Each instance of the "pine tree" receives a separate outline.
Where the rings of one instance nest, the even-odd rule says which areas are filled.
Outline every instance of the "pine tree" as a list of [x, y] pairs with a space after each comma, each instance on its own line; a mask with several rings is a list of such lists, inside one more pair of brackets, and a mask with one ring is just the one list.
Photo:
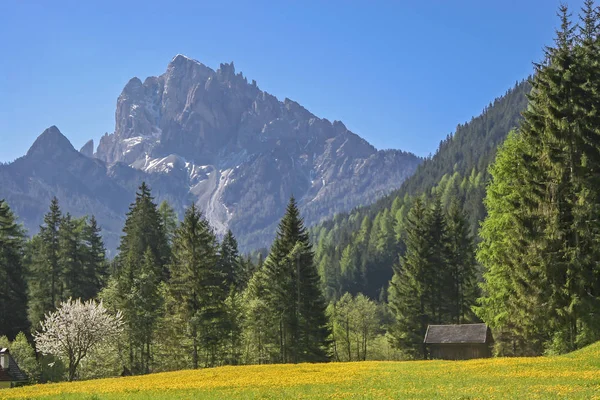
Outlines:
[[124, 234], [119, 247], [119, 260], [123, 267], [127, 268], [126, 264], [128, 259], [139, 264], [141, 261], [146, 250], [150, 249], [156, 261], [157, 269], [157, 276], [166, 277], [166, 265], [168, 261], [169, 251], [168, 243], [162, 218], [159, 213], [151, 195], [150, 188], [144, 183], [142, 183], [136, 195], [135, 201], [130, 207], [123, 231]]
[[63, 298], [84, 299], [85, 295], [85, 284], [83, 252], [81, 247], [82, 221], [73, 219], [68, 212], [60, 221], [59, 230], [59, 264], [62, 270], [62, 274]]
[[239, 254], [237, 241], [229, 229], [221, 244], [219, 254], [219, 268], [224, 276], [224, 284], [226, 288], [232, 288], [237, 291], [243, 286], [243, 278], [241, 268], [241, 262]]
[[327, 343], [328, 331], [325, 313], [326, 305], [320, 289], [320, 281], [315, 265], [308, 234], [301, 218], [293, 196], [287, 207], [285, 215], [279, 225], [276, 237], [264, 266], [266, 299], [272, 323], [277, 333], [276, 341], [279, 351], [276, 359], [280, 362], [323, 361], [327, 359]]
[[160, 278], [158, 264], [151, 249], [148, 247], [143, 256], [142, 262], [133, 280], [132, 285], [126, 295], [128, 306], [124, 311], [124, 317], [128, 319], [129, 324], [131, 341], [135, 348], [129, 351], [137, 351], [137, 356], [132, 359], [132, 371], [147, 373], [151, 371], [152, 353], [151, 348], [159, 315], [158, 310], [160, 310], [163, 301], [160, 291]]
[[496, 350], [502, 354], [516, 355], [535, 354], [542, 351], [542, 339], [537, 331], [538, 327], [545, 326], [547, 322], [536, 309], [542, 306], [540, 298], [543, 282], [539, 269], [530, 268], [529, 263], [536, 263], [539, 253], [534, 253], [528, 245], [532, 238], [531, 229], [535, 221], [524, 205], [533, 202], [533, 185], [526, 182], [537, 181], [537, 170], [531, 166], [529, 154], [533, 151], [532, 146], [523, 136], [512, 131], [499, 150], [495, 161], [490, 170], [492, 179], [487, 191], [485, 202], [488, 216], [482, 224], [480, 235], [481, 241], [477, 254], [477, 259], [484, 267], [484, 281], [482, 285], [482, 297], [478, 300], [479, 305], [475, 310], [477, 315], [493, 329], [496, 343]]
[[405, 237], [406, 253], [400, 260], [400, 264], [394, 264], [394, 274], [389, 287], [389, 306], [395, 317], [395, 322], [390, 328], [388, 332], [391, 338], [391, 344], [395, 347], [402, 350], [407, 356], [415, 358], [420, 357], [426, 357], [426, 352], [422, 342], [429, 320], [427, 306], [429, 301], [428, 297], [427, 276], [433, 251], [431, 245], [431, 231], [427, 223], [428, 213], [422, 198], [416, 198], [405, 222], [406, 226]]
[[[479, 257], [487, 269], [485, 290], [479, 314], [514, 343], [515, 352], [538, 354], [544, 350], [552, 352], [569, 351], [600, 337], [600, 327], [595, 318], [598, 306], [597, 263], [598, 256], [595, 244], [600, 237], [599, 209], [600, 203], [600, 189], [598, 175], [600, 168], [599, 117], [597, 111], [600, 99], [597, 78], [600, 70], [597, 40], [598, 18], [593, 2], [587, 1], [584, 6], [582, 20], [578, 34], [570, 19], [569, 9], [562, 5], [559, 10], [561, 25], [557, 32], [554, 47], [547, 47], [545, 61], [537, 65], [527, 111], [520, 129], [521, 143], [514, 139], [512, 145], [519, 144], [518, 162], [520, 177], [519, 181], [505, 171], [516, 169], [505, 162], [516, 155], [498, 153], [486, 204], [489, 214], [482, 228], [483, 241]], [[507, 228], [511, 236], [520, 240], [508, 250], [507, 246], [515, 240], [503, 240], [505, 235], [495, 230], [509, 218], [507, 212], [517, 217], [513, 225]], [[501, 192], [519, 201], [508, 205], [495, 194]], [[508, 297], [505, 306], [498, 306], [499, 292]], [[500, 262], [512, 269], [507, 274]]]
[[266, 296], [266, 288], [267, 278], [265, 269], [261, 263], [260, 266], [252, 276], [249, 281], [246, 289], [243, 294], [243, 312], [244, 316], [242, 325], [244, 353], [244, 362], [248, 364], [263, 364], [278, 360], [275, 356], [280, 351], [277, 342], [279, 326], [275, 318], [270, 309]]
[[82, 299], [85, 300], [95, 298], [107, 282], [108, 276], [108, 264], [106, 258], [106, 250], [101, 235], [101, 231], [96, 219], [93, 215], [85, 224], [83, 228], [83, 238], [84, 244], [82, 248], [82, 254], [84, 266], [84, 286]]
[[179, 220], [177, 214], [171, 205], [166, 201], [162, 201], [158, 207], [158, 211], [161, 217], [162, 224], [164, 228], [165, 234], [169, 243], [171, 243], [173, 238], [174, 233], [177, 228]]
[[478, 295], [477, 291], [475, 249], [472, 237], [471, 237], [466, 216], [460, 207], [457, 199], [450, 200], [450, 205], [447, 217], [448, 238], [449, 244], [448, 253], [449, 291], [447, 302], [449, 317], [452, 322], [457, 324], [472, 321], [474, 317], [470, 307], [474, 305]]
[[0, 336], [6, 336], [12, 341], [18, 333], [26, 331], [30, 325], [27, 317], [27, 288], [25, 280], [24, 259], [25, 235], [23, 229], [18, 225], [15, 218], [6, 201], [0, 199], [0, 316]]
[[425, 286], [425, 290], [428, 313], [431, 323], [440, 324], [448, 322], [448, 300], [451, 300], [450, 269], [448, 268], [449, 246], [449, 239], [446, 220], [443, 207], [439, 196], [435, 196], [426, 219], [426, 225], [429, 232], [427, 236], [429, 240], [430, 251], [430, 255], [427, 268], [423, 271], [423, 282]]
[[28, 315], [31, 323], [35, 330], [46, 313], [55, 309], [63, 298], [63, 272], [59, 262], [60, 258], [59, 228], [62, 219], [62, 215], [56, 196], [51, 201], [49, 212], [44, 217], [44, 224], [40, 228], [40, 232], [28, 247], [29, 256], [28, 277], [29, 305]]
[[117, 269], [109, 285], [112, 289], [107, 299], [111, 306], [123, 312], [128, 347], [127, 368], [133, 373], [144, 373], [149, 371], [152, 358], [151, 350], [151, 341], [161, 307], [149, 306], [161, 303], [159, 285], [167, 276], [166, 265], [168, 261], [169, 249], [161, 218], [147, 185], [143, 182], [136, 194], [136, 200], [130, 207], [125, 224], [116, 262]]
[[191, 205], [186, 211], [183, 222], [175, 232], [173, 242], [172, 261], [170, 265], [170, 273], [171, 277], [168, 283], [169, 290], [172, 296], [179, 304], [179, 309], [183, 320], [187, 322], [187, 334], [191, 342], [192, 368], [198, 368], [201, 360], [201, 350], [205, 353], [204, 366], [214, 366], [217, 361], [217, 352], [225, 334], [227, 318], [224, 300], [228, 291], [225, 285], [225, 275], [217, 268], [218, 258], [218, 246], [216, 238], [209, 225], [195, 205]]

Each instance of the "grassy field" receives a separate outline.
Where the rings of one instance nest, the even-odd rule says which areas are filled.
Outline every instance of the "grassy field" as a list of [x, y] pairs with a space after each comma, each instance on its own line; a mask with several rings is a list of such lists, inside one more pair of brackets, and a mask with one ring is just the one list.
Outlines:
[[491, 399], [600, 399], [600, 343], [571, 354], [558, 357], [516, 358], [503, 358], [452, 362], [447, 361], [376, 362], [282, 365], [225, 367], [192, 371], [182, 371], [124, 378], [105, 379], [70, 383], [50, 384], [0, 390], [0, 399], [238, 399], [274, 399], [289, 398], [312, 399], [402, 399], [406, 398]]

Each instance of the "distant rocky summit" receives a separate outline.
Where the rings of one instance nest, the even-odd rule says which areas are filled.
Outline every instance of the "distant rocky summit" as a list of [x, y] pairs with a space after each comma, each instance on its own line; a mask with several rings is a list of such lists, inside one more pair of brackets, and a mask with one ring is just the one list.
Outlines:
[[413, 173], [421, 160], [413, 154], [397, 150], [378, 151], [366, 141], [348, 130], [342, 122], [318, 118], [299, 104], [287, 98], [282, 102], [236, 72], [233, 64], [223, 64], [215, 71], [199, 62], [178, 54], [169, 64], [165, 73], [142, 81], [135, 77], [128, 82], [117, 101], [115, 132], [102, 137], [95, 154], [91, 140], [78, 152], [54, 126], [41, 135], [26, 155], [13, 163], [0, 167], [0, 198], [6, 198], [30, 230], [36, 230], [52, 195], [56, 195], [67, 210], [75, 214], [95, 214], [107, 233], [111, 247], [116, 246], [128, 204], [133, 200], [136, 186], [144, 179], [150, 184], [158, 200], [168, 199], [181, 216], [186, 206], [195, 201], [219, 234], [231, 228], [245, 251], [267, 245], [273, 237], [276, 223], [282, 215], [289, 196], [293, 194], [298, 200], [307, 224], [313, 224], [336, 213], [369, 203], [396, 188]]

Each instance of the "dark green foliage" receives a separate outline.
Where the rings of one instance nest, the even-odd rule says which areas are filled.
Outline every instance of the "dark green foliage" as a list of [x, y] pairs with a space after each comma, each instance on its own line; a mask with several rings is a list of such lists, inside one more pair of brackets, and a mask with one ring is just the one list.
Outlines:
[[80, 298], [84, 301], [96, 297], [106, 281], [107, 273], [104, 244], [100, 234], [100, 230], [94, 217], [77, 219], [68, 214], [63, 216], [59, 207], [58, 201], [55, 197], [51, 203], [49, 212], [44, 216], [44, 223], [38, 235], [34, 236], [27, 246], [26, 261], [28, 268], [29, 312], [29, 318], [34, 329], [38, 328], [39, 322], [47, 312], [53, 311], [58, 304], [68, 298]]
[[406, 250], [399, 263], [394, 265], [394, 273], [389, 290], [389, 306], [396, 320], [389, 329], [392, 345], [401, 350], [409, 357], [414, 358], [427, 356], [423, 342], [423, 337], [429, 324], [461, 323], [472, 318], [470, 309], [476, 299], [474, 267], [475, 263], [472, 241], [465, 218], [454, 200], [449, 213], [444, 212], [440, 198], [437, 196], [427, 205], [421, 197], [416, 198], [403, 224], [404, 228], [403, 238]]
[[164, 227], [165, 234], [169, 243], [172, 243], [174, 233], [177, 228], [179, 222], [177, 214], [171, 205], [166, 201], [162, 201], [159, 206], [158, 211], [161, 217], [163, 227]]
[[400, 188], [370, 206], [357, 209], [347, 214], [341, 214], [311, 229], [311, 239], [316, 245], [316, 262], [323, 280], [323, 288], [328, 300], [338, 298], [347, 290], [353, 294], [363, 293], [374, 299], [380, 298], [393, 274], [391, 266], [404, 251], [405, 246], [399, 234], [403, 229], [402, 225], [414, 197], [424, 194], [428, 197], [439, 196], [444, 209], [449, 208], [454, 198], [467, 217], [467, 226], [472, 236], [476, 236], [480, 221], [486, 216], [483, 201], [488, 174], [487, 167], [495, 156], [497, 146], [504, 140], [511, 129], [517, 126], [527, 103], [527, 95], [531, 87], [529, 82], [523, 81], [485, 108], [482, 114], [469, 122], [458, 126], [455, 133], [446, 138], [432, 157], [426, 159]]
[[106, 259], [106, 250], [101, 235], [101, 230], [97, 223], [96, 219], [93, 215], [83, 227], [83, 252], [84, 286], [82, 299], [85, 300], [95, 298], [106, 283], [108, 278], [108, 263]]
[[243, 262], [240, 257], [237, 242], [231, 231], [229, 230], [222, 241], [219, 253], [219, 260], [218, 264], [221, 272], [224, 276], [224, 284], [226, 288], [232, 288], [237, 291], [241, 289], [245, 284], [246, 277], [243, 269]]
[[143, 182], [136, 194], [136, 200], [130, 207], [120, 243], [118, 260], [121, 268], [125, 269], [127, 273], [131, 273], [135, 268], [135, 264], [140, 264], [146, 250], [150, 249], [156, 262], [157, 269], [156, 274], [162, 277], [166, 277], [166, 265], [168, 261], [169, 249], [166, 233], [163, 224], [163, 220], [151, 195], [150, 188]]
[[19, 332], [27, 331], [29, 324], [27, 317], [27, 289], [25, 280], [24, 259], [25, 236], [21, 227], [17, 224], [16, 219], [6, 202], [0, 199], [0, 336], [7, 336], [10, 340], [14, 339]]
[[471, 309], [477, 298], [478, 294], [475, 252], [475, 247], [468, 228], [467, 217], [461, 209], [457, 200], [451, 202], [446, 221], [448, 232], [448, 257], [447, 261], [448, 271], [448, 279], [446, 283], [448, 292], [447, 310], [451, 321], [456, 324], [467, 323], [473, 320], [474, 316]]
[[40, 232], [29, 247], [32, 255], [28, 273], [29, 299], [29, 316], [32, 326], [35, 330], [46, 313], [53, 310], [63, 298], [62, 275], [61, 267], [59, 263], [60, 252], [59, 237], [59, 229], [62, 217], [57, 198], [53, 198], [50, 205], [50, 210], [44, 217], [44, 224], [40, 228]]
[[[215, 236], [211, 228], [198, 209], [193, 205], [186, 211], [184, 219], [179, 228], [175, 230], [173, 241], [172, 261], [170, 265], [171, 278], [167, 284], [172, 297], [179, 304], [176, 308], [187, 325], [186, 334], [191, 342], [192, 368], [198, 368], [201, 358], [205, 366], [213, 366], [217, 363], [219, 355], [218, 350], [226, 330], [226, 311], [224, 302], [230, 286], [225, 283], [229, 277], [218, 268], [218, 244]], [[206, 353], [202, 358], [200, 352], [201, 348]]]
[[135, 201], [130, 207], [124, 229], [124, 234], [121, 239], [120, 252], [117, 258], [117, 269], [112, 278], [113, 282], [109, 285], [112, 289], [107, 292], [105, 297], [112, 307], [123, 312], [128, 346], [127, 368], [133, 373], [144, 373], [149, 372], [152, 359], [152, 340], [159, 316], [162, 297], [158, 285], [166, 279], [169, 248], [161, 217], [154, 202], [148, 187], [143, 182], [136, 195]]
[[80, 239], [82, 232], [81, 221], [77, 221], [72, 218], [70, 214], [66, 214], [60, 221], [59, 232], [59, 261], [62, 271], [64, 286], [63, 292], [61, 298], [85, 298], [85, 284], [84, 267], [84, 261], [82, 257], [83, 253], [80, 247]]
[[389, 306], [396, 318], [395, 322], [388, 331], [392, 339], [393, 345], [404, 350], [409, 357], [425, 356], [425, 349], [421, 345], [428, 321], [426, 313], [427, 293], [427, 275], [431, 266], [429, 262], [431, 255], [431, 240], [429, 236], [430, 232], [427, 223], [427, 211], [421, 199], [417, 198], [406, 220], [406, 234], [405, 241], [407, 249], [399, 264], [394, 264], [394, 276], [390, 283]]
[[547, 47], [544, 61], [537, 64], [527, 111], [519, 131], [520, 138], [512, 137], [500, 154], [492, 170], [493, 178], [486, 200], [489, 216], [483, 224], [479, 258], [486, 268], [485, 296], [481, 300], [479, 315], [496, 329], [500, 338], [499, 352], [536, 355], [542, 352], [560, 353], [574, 350], [600, 338], [600, 326], [596, 317], [600, 308], [598, 250], [600, 235], [600, 139], [598, 108], [600, 101], [598, 77], [600, 73], [600, 50], [598, 46], [598, 13], [592, 1], [586, 1], [579, 26], [573, 26], [568, 9], [564, 4], [559, 10], [561, 26], [557, 31], [554, 47]]
[[310, 241], [297, 207], [295, 200], [291, 198], [284, 216], [279, 225], [277, 235], [268, 257], [263, 266], [264, 288], [272, 332], [275, 332], [275, 337], [270, 338], [275, 342], [278, 349], [275, 360], [279, 362], [308, 362], [325, 361], [327, 357], [327, 338], [329, 334], [325, 312], [326, 304], [321, 292], [319, 275], [315, 266]]

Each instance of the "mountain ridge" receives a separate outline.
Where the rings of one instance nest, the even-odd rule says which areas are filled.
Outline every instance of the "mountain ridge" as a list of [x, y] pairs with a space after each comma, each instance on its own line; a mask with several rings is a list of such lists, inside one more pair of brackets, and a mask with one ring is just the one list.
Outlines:
[[[75, 214], [95, 214], [103, 227], [108, 227], [110, 246], [114, 251], [124, 215], [138, 184], [143, 180], [149, 182], [157, 199], [170, 201], [179, 215], [192, 201], [200, 207], [219, 235], [230, 229], [238, 236], [242, 250], [248, 250], [265, 246], [272, 240], [277, 221], [283, 212], [289, 196], [293, 194], [298, 200], [307, 224], [311, 225], [340, 212], [371, 203], [384, 194], [398, 187], [415, 170], [421, 159], [413, 154], [394, 149], [378, 150], [361, 137], [348, 130], [342, 122], [319, 118], [295, 101], [286, 98], [282, 101], [259, 88], [255, 81], [249, 83], [242, 73], [236, 73], [233, 63], [222, 63], [216, 71], [186, 56], [176, 55], [163, 74], [140, 79], [136, 77], [129, 80], [117, 100], [114, 132], [102, 136], [95, 152], [91, 140], [78, 152], [56, 127], [49, 128], [36, 140], [22, 161], [0, 167], [0, 197], [29, 199], [17, 211], [29, 229], [35, 231], [51, 196], [65, 197], [65, 211]], [[61, 180], [38, 172], [56, 158], [60, 160], [51, 167], [56, 175], [64, 174]], [[98, 193], [98, 205], [93, 188], [104, 186], [118, 199]], [[14, 185], [14, 176], [19, 174], [28, 181], [24, 186]], [[96, 187], [87, 181], [93, 178], [99, 181]]]

